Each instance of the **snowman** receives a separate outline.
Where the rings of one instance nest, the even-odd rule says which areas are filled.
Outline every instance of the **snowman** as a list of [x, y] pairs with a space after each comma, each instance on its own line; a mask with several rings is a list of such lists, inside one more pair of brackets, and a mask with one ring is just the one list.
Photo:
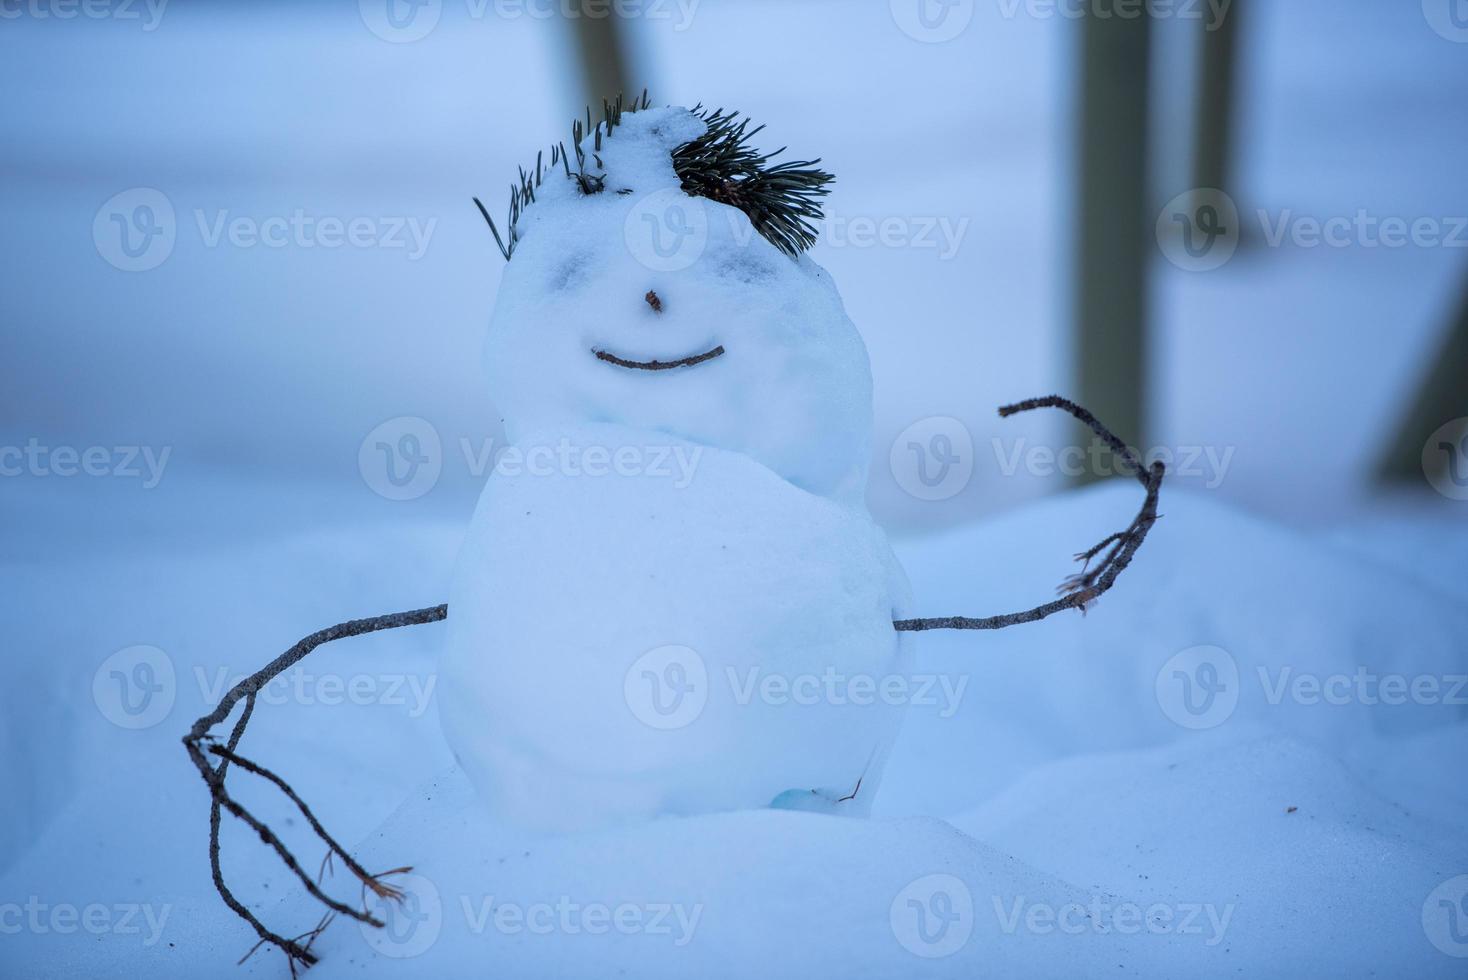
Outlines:
[[803, 254], [828, 176], [807, 162], [773, 166], [748, 145], [756, 130], [722, 112], [650, 107], [645, 100], [630, 107], [611, 106], [597, 127], [575, 125], [571, 150], [559, 147], [512, 191], [510, 226], [494, 228], [507, 264], [486, 343], [484, 364], [508, 437], [482, 492], [456, 568], [440, 686], [442, 727], [463, 769], [495, 817], [539, 829], [572, 830], [675, 814], [775, 806], [843, 813], [867, 813], [900, 722], [912, 640], [892, 628], [910, 606], [906, 576], [863, 504], [873, 417], [868, 355], [827, 272]]

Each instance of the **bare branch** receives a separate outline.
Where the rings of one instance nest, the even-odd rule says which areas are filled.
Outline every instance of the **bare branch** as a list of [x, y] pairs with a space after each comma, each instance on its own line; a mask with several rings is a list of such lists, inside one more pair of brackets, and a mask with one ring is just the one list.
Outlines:
[[[346, 622], [310, 634], [259, 671], [236, 684], [210, 713], [197, 720], [183, 741], [190, 757], [209, 788], [211, 796], [209, 853], [213, 881], [226, 905], [253, 927], [261, 943], [272, 943], [286, 953], [294, 975], [296, 961], [308, 966], [317, 961], [309, 946], [333, 915], [340, 914], [378, 926], [383, 924], [364, 910], [355, 909], [330, 897], [320, 888], [320, 873], [314, 882], [280, 838], [265, 824], [229, 794], [225, 779], [231, 764], [266, 779], [284, 793], [305, 816], [313, 832], [328, 846], [327, 860], [335, 853], [362, 884], [381, 897], [397, 899], [402, 893], [365, 870], [324, 828], [304, 801], [285, 780], [269, 770], [237, 754], [236, 749], [254, 712], [257, 695], [270, 681], [311, 653], [316, 647], [333, 640], [385, 630], [440, 621], [447, 617], [446, 604], [417, 610]], [[311, 894], [330, 910], [315, 930], [293, 940], [270, 930], [229, 890], [221, 870], [219, 834], [224, 810], [246, 824], [271, 847]], [[209, 730], [224, 721], [243, 698], [245, 704], [225, 746], [218, 745]], [[212, 765], [206, 756], [206, 752], [219, 758], [218, 766]]]
[[[1001, 407], [998, 414], [1004, 418], [1033, 409], [1052, 407], [1064, 410], [1088, 426], [1122, 461], [1147, 491], [1141, 510], [1128, 529], [1109, 536], [1098, 544], [1075, 556], [1084, 565], [1081, 572], [1065, 579], [1060, 588], [1061, 598], [1024, 611], [981, 618], [951, 617], [899, 620], [894, 622], [895, 630], [916, 632], [940, 629], [973, 630], [992, 630], [1041, 620], [1067, 609], [1078, 609], [1083, 612], [1110, 588], [1135, 555], [1158, 517], [1157, 506], [1165, 469], [1160, 460], [1147, 469], [1132, 450], [1083, 407], [1058, 396], [1048, 396]], [[1109, 551], [1094, 569], [1090, 569], [1090, 561], [1109, 547]]]

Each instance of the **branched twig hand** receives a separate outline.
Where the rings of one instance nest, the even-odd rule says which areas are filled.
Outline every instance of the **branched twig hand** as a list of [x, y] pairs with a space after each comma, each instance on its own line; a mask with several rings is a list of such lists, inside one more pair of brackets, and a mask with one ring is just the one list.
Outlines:
[[[447, 614], [446, 605], [347, 622], [310, 634], [256, 673], [236, 684], [209, 714], [197, 720], [183, 741], [191, 758], [209, 788], [211, 796], [209, 851], [213, 881], [225, 904], [253, 927], [262, 942], [273, 943], [287, 954], [293, 973], [297, 962], [309, 966], [317, 960], [309, 945], [336, 913], [379, 927], [382, 923], [365, 911], [337, 901], [322, 890], [319, 877], [313, 881], [281, 839], [228, 792], [226, 780], [231, 764], [263, 778], [281, 790], [302, 813], [313, 832], [328, 846], [327, 861], [335, 854], [365, 888], [382, 898], [399, 899], [402, 893], [368, 872], [326, 831], [309, 807], [285, 780], [273, 772], [237, 754], [236, 749], [254, 712], [257, 695], [269, 682], [324, 643], [346, 637], [443, 620]], [[314, 931], [293, 939], [272, 932], [235, 896], [223, 880], [218, 843], [223, 809], [243, 822], [273, 849], [311, 895], [328, 907], [327, 917]], [[222, 746], [209, 730], [225, 721], [241, 699], [245, 704], [227, 742]]]
[[[209, 852], [213, 881], [225, 904], [253, 927], [261, 943], [272, 943], [286, 953], [293, 973], [298, 963], [306, 967], [317, 961], [310, 945], [338, 914], [376, 926], [383, 925], [366, 910], [366, 892], [395, 901], [403, 893], [380, 879], [412, 869], [400, 868], [374, 875], [365, 870], [327, 831], [295, 790], [276, 773], [238, 754], [236, 749], [255, 708], [257, 694], [266, 684], [325, 642], [372, 632], [440, 621], [448, 617], [446, 604], [428, 608], [338, 624], [308, 636], [259, 671], [234, 686], [211, 713], [197, 720], [183, 742], [211, 793]], [[1159, 461], [1146, 469], [1134, 453], [1085, 409], [1055, 395], [1001, 407], [1001, 417], [1050, 406], [1065, 410], [1091, 428], [1127, 466], [1147, 490], [1142, 509], [1130, 526], [1075, 557], [1084, 563], [1082, 571], [1063, 582], [1061, 598], [1026, 611], [976, 619], [959, 617], [894, 621], [896, 631], [997, 629], [1040, 620], [1064, 609], [1085, 609], [1110, 588], [1132, 559], [1157, 517], [1157, 502], [1165, 468]], [[270, 930], [232, 892], [223, 880], [219, 857], [221, 812], [226, 811], [249, 826], [281, 859], [311, 895], [327, 908], [315, 929], [291, 939]], [[301, 812], [313, 832], [328, 848], [317, 879], [313, 880], [278, 836], [228, 792], [225, 779], [231, 765], [264, 779], [280, 790]], [[360, 909], [336, 900], [322, 890], [321, 879], [335, 857], [361, 882], [364, 900]], [[209, 730], [224, 722], [242, 699], [244, 706], [227, 742], [222, 746]], [[1103, 556], [1093, 569], [1090, 562]]]
[[[1066, 609], [1078, 609], [1083, 612], [1113, 585], [1119, 575], [1129, 564], [1156, 520], [1159, 493], [1165, 470], [1160, 460], [1147, 469], [1135, 453], [1085, 409], [1060, 396], [1048, 396], [1001, 407], [998, 414], [1004, 418], [1034, 409], [1052, 407], [1064, 410], [1088, 426], [1118, 456], [1141, 483], [1146, 492], [1142, 508], [1130, 526], [1125, 530], [1111, 535], [1093, 547], [1074, 556], [1083, 563], [1082, 571], [1065, 579], [1060, 588], [1061, 598], [1028, 610], [983, 618], [951, 617], [900, 620], [893, 623], [897, 631], [923, 631], [939, 629], [989, 630], [1038, 621]], [[1104, 551], [1103, 559], [1092, 569], [1091, 562]]]

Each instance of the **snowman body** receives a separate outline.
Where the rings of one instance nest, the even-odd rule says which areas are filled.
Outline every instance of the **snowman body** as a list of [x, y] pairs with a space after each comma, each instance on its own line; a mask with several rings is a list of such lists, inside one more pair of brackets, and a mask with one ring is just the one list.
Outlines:
[[759, 235], [741, 210], [682, 193], [671, 152], [703, 131], [704, 121], [685, 109], [630, 112], [597, 155], [604, 188], [588, 196], [572, 180], [549, 184], [522, 220], [521, 241], [505, 274], [485, 350], [491, 390], [509, 439], [485, 485], [455, 572], [439, 691], [443, 728], [464, 770], [495, 816], [540, 829], [577, 829], [651, 817], [775, 805], [858, 813], [869, 809], [909, 691], [910, 640], [891, 626], [910, 611], [906, 578], [862, 501], [870, 444], [871, 382], [865, 349], [826, 273], [807, 258], [787, 256]]

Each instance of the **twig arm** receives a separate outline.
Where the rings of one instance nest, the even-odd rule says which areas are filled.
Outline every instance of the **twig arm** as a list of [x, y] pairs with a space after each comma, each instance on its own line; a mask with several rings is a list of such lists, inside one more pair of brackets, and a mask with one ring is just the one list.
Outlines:
[[[279, 775], [237, 754], [236, 749], [253, 714], [259, 690], [325, 642], [385, 630], [440, 621], [447, 617], [447, 605], [340, 623], [307, 636], [260, 670], [236, 684], [210, 713], [197, 720], [182, 741], [211, 794], [209, 851], [212, 879], [224, 902], [253, 928], [261, 941], [274, 944], [286, 953], [294, 975], [295, 963], [313, 964], [317, 957], [297, 939], [287, 938], [271, 930], [235, 896], [224, 880], [219, 855], [222, 811], [226, 811], [250, 827], [262, 841], [271, 847], [311, 894], [334, 912], [377, 926], [382, 924], [366, 912], [332, 899], [308, 876], [295, 857], [272, 829], [231, 796], [225, 782], [231, 764], [261, 777], [280, 789], [301, 811], [314, 833], [328, 846], [328, 857], [335, 853], [366, 888], [383, 897], [400, 897], [398, 891], [367, 872], [324, 828], [305, 802]], [[241, 699], [245, 705], [223, 747], [209, 731], [226, 720]], [[209, 754], [219, 758], [218, 765], [210, 764]]]
[[[1166, 467], [1159, 461], [1146, 468], [1133, 451], [1086, 409], [1062, 397], [1048, 396], [1001, 407], [998, 412], [1002, 418], [1040, 408], [1058, 408], [1067, 412], [1089, 427], [1122, 461], [1143, 486], [1145, 495], [1141, 510], [1128, 529], [1109, 536], [1098, 544], [1076, 556], [1083, 564], [1082, 572], [1067, 578], [1061, 586], [1062, 597], [1027, 610], [981, 618], [959, 616], [900, 620], [894, 622], [895, 630], [917, 632], [941, 629], [972, 630], [991, 630], [1038, 621], [1068, 609], [1079, 609], [1083, 612], [1113, 585], [1120, 574], [1130, 563], [1158, 518], [1157, 507]], [[1090, 562], [1109, 547], [1109, 551], [1093, 570]]]

